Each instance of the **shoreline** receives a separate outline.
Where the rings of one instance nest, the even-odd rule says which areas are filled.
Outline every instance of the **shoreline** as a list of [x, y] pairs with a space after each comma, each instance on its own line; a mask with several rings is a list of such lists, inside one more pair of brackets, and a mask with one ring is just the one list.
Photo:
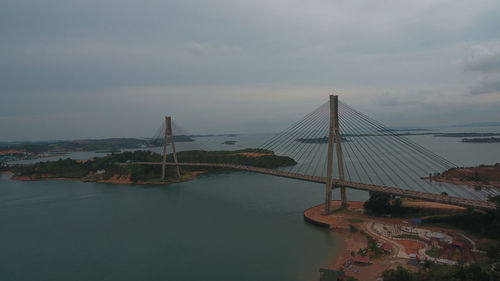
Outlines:
[[472, 187], [478, 186], [486, 188], [500, 188], [500, 181], [491, 181], [487, 183], [478, 182], [474, 181], [471, 181], [459, 178], [455, 178], [437, 177], [433, 177], [431, 178], [427, 177], [422, 179], [429, 180], [430, 180], [438, 182], [443, 182], [458, 185], [464, 185]]
[[39, 177], [27, 176], [15, 176], [13, 172], [7, 171], [3, 171], [0, 173], [6, 174], [10, 174], [8, 180], [25, 181], [49, 181], [53, 180], [56, 181], [72, 181], [89, 182], [110, 184], [125, 185], [165, 185], [184, 182], [192, 180], [197, 178], [197, 176], [206, 172], [202, 171], [196, 171], [190, 172], [189, 176], [180, 179], [170, 180], [164, 182], [158, 181], [144, 181], [132, 182], [130, 179], [130, 175], [114, 175], [108, 179], [92, 180], [84, 180], [84, 178], [72, 178], [56, 177], [52, 177], [48, 175], [43, 175]]
[[[332, 216], [342, 211], [340, 201], [336, 200], [332, 200], [331, 205], [334, 210], [330, 215], [326, 216], [321, 214], [323, 209], [324, 204], [317, 205], [307, 209], [303, 212], [304, 221], [313, 225], [327, 229], [328, 231], [332, 231], [338, 235], [340, 239], [339, 245], [333, 256], [328, 259], [328, 269], [335, 270], [339, 268], [343, 264], [345, 260], [351, 257], [351, 250], [359, 248], [364, 248], [366, 239], [358, 233], [353, 233], [349, 231], [349, 227], [343, 222], [340, 221], [344, 218], [340, 216]], [[365, 202], [351, 201], [347, 203], [351, 209], [360, 210]]]
[[421, 178], [427, 180], [441, 182], [445, 182], [453, 184], [464, 185], [475, 187], [494, 188], [500, 188], [500, 163], [497, 163], [493, 165], [481, 165], [473, 167], [465, 167], [453, 168], [446, 171], [441, 174], [437, 175]]

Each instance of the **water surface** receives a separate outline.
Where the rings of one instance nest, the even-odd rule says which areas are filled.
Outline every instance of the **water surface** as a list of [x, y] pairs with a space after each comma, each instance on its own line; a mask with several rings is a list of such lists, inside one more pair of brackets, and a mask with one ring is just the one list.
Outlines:
[[303, 223], [302, 210], [319, 203], [324, 190], [317, 185], [279, 178], [242, 172], [208, 175], [189, 182], [161, 187], [130, 186], [61, 181], [42, 181], [36, 182], [0, 181], [0, 280], [290, 280], [309, 280], [316, 278], [318, 267], [327, 265], [338, 246], [337, 234]]

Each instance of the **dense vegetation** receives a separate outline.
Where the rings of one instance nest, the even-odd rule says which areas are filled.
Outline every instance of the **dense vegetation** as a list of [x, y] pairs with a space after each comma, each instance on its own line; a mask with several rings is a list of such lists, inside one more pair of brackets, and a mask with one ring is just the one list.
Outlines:
[[442, 224], [466, 230], [475, 234], [498, 240], [500, 243], [500, 196], [496, 196], [489, 199], [497, 204], [496, 210], [484, 212], [479, 212], [470, 210], [466, 213], [451, 215], [430, 217], [423, 220], [423, 224]]
[[[244, 150], [228, 151], [204, 151], [198, 150], [177, 152], [179, 161], [186, 162], [221, 163], [243, 165], [245, 165], [266, 168], [278, 168], [278, 167], [295, 165], [296, 163], [292, 158], [284, 156], [277, 156], [271, 151], [263, 149], [242, 149]], [[245, 156], [245, 153], [257, 153], [262, 155], [258, 157], [251, 157]], [[170, 153], [167, 158], [169, 161], [173, 161], [173, 157]]]
[[417, 272], [411, 272], [400, 266], [398, 266], [396, 270], [385, 270], [382, 275], [384, 281], [433, 281], [437, 280], [458, 281], [489, 281], [498, 280], [500, 276], [494, 267], [489, 267], [487, 266], [483, 267], [476, 263], [468, 266], [459, 265], [457, 266], [448, 266], [436, 265], [428, 263], [426, 264], [426, 268]]
[[[500, 209], [498, 208], [496, 210], [486, 211], [476, 211], [470, 210], [459, 213], [433, 216], [423, 219], [423, 223], [429, 225], [443, 225], [450, 226], [466, 230], [475, 234], [500, 241]], [[395, 197], [387, 194], [374, 192], [370, 192], [370, 198], [364, 203], [364, 207], [367, 213], [378, 215], [390, 214], [394, 216], [407, 215], [426, 215], [433, 214], [431, 210], [424, 213], [416, 207], [403, 207], [401, 199]], [[500, 196], [496, 196], [489, 199], [500, 206]]]
[[377, 215], [388, 214], [393, 214], [400, 213], [402, 209], [402, 203], [401, 199], [388, 194], [377, 192], [369, 192], [370, 197], [364, 204], [365, 210], [369, 213]]
[[[12, 149], [21, 150], [26, 150], [26, 152], [41, 153], [52, 151], [64, 152], [77, 151], [118, 151], [121, 149], [127, 149], [156, 146], [161, 146], [163, 143], [163, 139], [153, 139], [155, 140], [147, 139], [125, 138], [111, 138], [109, 139], [91, 139], [85, 140], [63, 141], [40, 142], [18, 143], [0, 143], [0, 151]], [[174, 136], [174, 140], [177, 142], [183, 142], [194, 141], [190, 136]]]
[[[95, 158], [88, 161], [80, 161], [69, 159], [47, 162], [42, 162], [30, 165], [18, 165], [11, 168], [16, 176], [45, 177], [82, 178], [90, 174], [101, 173], [104, 179], [108, 179], [114, 175], [130, 175], [132, 182], [158, 181], [161, 174], [161, 167], [158, 165], [135, 165], [134, 162], [161, 162], [162, 155], [148, 151], [139, 150], [131, 152], [113, 153], [104, 157]], [[177, 153], [179, 161], [184, 162], [225, 163], [231, 164], [246, 165], [267, 168], [274, 168], [297, 164], [294, 160], [288, 157], [274, 155], [272, 151], [256, 149], [245, 149], [247, 150], [229, 151], [185, 151]], [[188, 176], [191, 171], [210, 171], [221, 170], [214, 168], [188, 167], [186, 166], [181, 168], [183, 176]], [[167, 178], [176, 178], [175, 167], [170, 166], [167, 169]], [[252, 157], [246, 156], [241, 153], [261, 153], [259, 157]], [[173, 155], [167, 155], [167, 162], [173, 162]], [[127, 163], [130, 165], [120, 165], [120, 163]]]

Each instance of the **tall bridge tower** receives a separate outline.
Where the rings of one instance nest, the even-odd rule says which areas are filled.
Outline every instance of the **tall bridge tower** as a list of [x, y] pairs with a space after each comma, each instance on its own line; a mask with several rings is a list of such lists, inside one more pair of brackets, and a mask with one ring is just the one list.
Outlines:
[[[338, 107], [338, 96], [334, 95], [330, 95], [329, 101], [330, 109], [330, 117], [328, 141], [327, 171], [325, 199], [325, 207], [324, 214], [326, 215], [331, 212], [331, 201], [333, 185], [333, 170], [334, 144], [336, 147], [336, 153], [339, 178], [340, 182], [344, 182], [345, 179], [344, 174], [344, 167], [342, 151], [340, 128], [339, 124]], [[341, 195], [342, 208], [347, 206], [347, 201], [345, 187], [339, 184]]]
[[166, 165], [167, 147], [168, 137], [170, 136], [172, 147], [173, 156], [176, 167], [177, 176], [180, 178], [180, 171], [175, 147], [175, 143], [171, 124], [171, 117], [166, 115], [165, 120], [165, 126], [164, 145], [163, 150], [162, 171], [162, 176], [161, 180], [164, 181], [165, 179]]

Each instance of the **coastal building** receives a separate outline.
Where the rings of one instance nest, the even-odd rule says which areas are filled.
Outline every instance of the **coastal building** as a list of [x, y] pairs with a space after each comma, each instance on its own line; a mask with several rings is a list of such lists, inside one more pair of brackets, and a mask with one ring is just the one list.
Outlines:
[[363, 264], [370, 264], [370, 258], [366, 256], [355, 256], [353, 260], [354, 263]]
[[387, 243], [383, 243], [380, 248], [384, 251], [384, 253], [388, 254], [392, 253], [392, 244], [385, 242]]

